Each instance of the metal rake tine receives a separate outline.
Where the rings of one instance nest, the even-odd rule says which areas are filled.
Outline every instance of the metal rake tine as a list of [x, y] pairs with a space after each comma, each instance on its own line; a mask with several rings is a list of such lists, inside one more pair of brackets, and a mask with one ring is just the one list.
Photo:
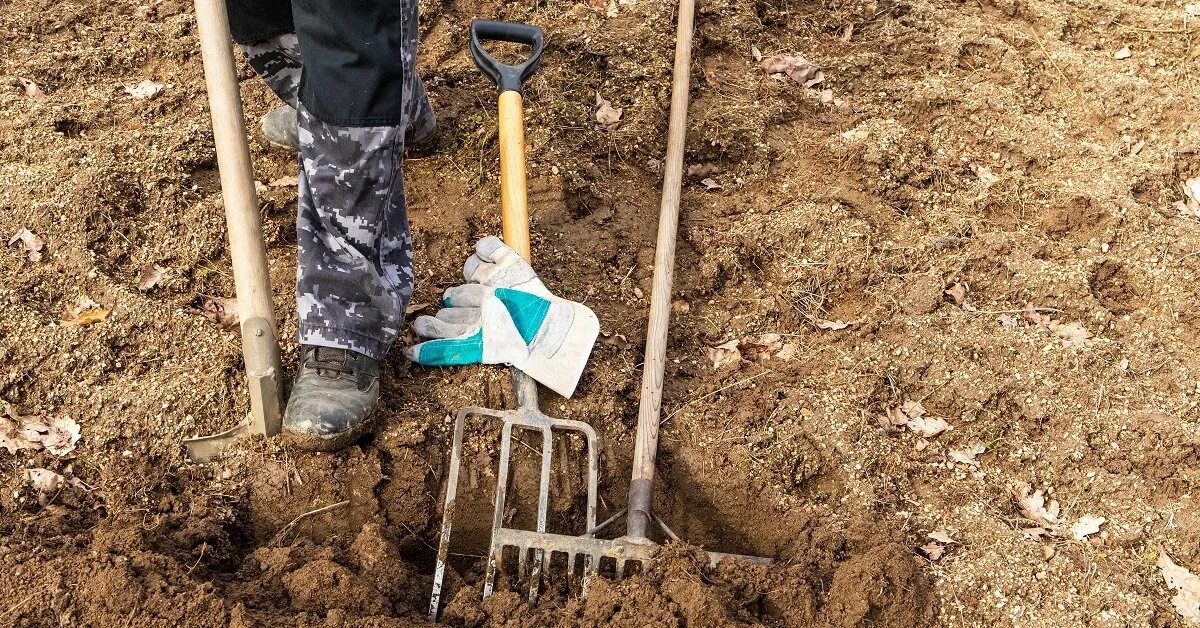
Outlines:
[[459, 412], [456, 420], [453, 437], [449, 472], [443, 510], [443, 525], [439, 541], [433, 586], [429, 611], [430, 621], [436, 620], [442, 592], [442, 588], [449, 551], [449, 545], [455, 511], [457, 485], [460, 471], [465, 421], [467, 416], [472, 413], [472, 408], [465, 408]]
[[[497, 475], [497, 482], [492, 529], [496, 530], [503, 525], [504, 508], [506, 501], [506, 496], [511, 452], [512, 424], [505, 420], [502, 430], [499, 467]], [[488, 598], [494, 590], [494, 582], [497, 571], [502, 558], [503, 547], [497, 547], [493, 541], [489, 555], [489, 562], [485, 575], [483, 598]]]
[[[537, 523], [536, 528], [537, 532], [545, 532], [548, 518], [550, 479], [552, 468], [553, 438], [552, 430], [549, 426], [541, 428], [543, 438], [542, 451], [542, 461], [539, 488]], [[538, 595], [541, 575], [547, 571], [548, 563], [548, 553], [539, 548], [534, 550], [533, 563], [533, 569], [529, 579], [529, 586], [528, 599], [531, 604], [536, 603]]]

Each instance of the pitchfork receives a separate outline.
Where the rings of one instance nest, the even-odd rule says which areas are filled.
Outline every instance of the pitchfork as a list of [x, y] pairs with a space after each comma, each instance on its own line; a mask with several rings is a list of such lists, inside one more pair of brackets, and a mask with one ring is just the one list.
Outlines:
[[[507, 537], [506, 532], [520, 532], [503, 527], [514, 428], [537, 431], [542, 435], [541, 463], [536, 526], [537, 533], [545, 533], [549, 506], [553, 437], [554, 430], [576, 431], [586, 438], [588, 465], [586, 523], [587, 529], [595, 528], [599, 467], [599, 439], [591, 426], [583, 422], [549, 417], [539, 409], [537, 383], [525, 373], [513, 370], [512, 381], [517, 400], [517, 410], [498, 410], [476, 407], [462, 409], [456, 419], [444, 508], [444, 518], [437, 558], [429, 616], [436, 620], [442, 589], [456, 500], [456, 491], [462, 459], [464, 427], [467, 418], [473, 416], [491, 417], [503, 421], [491, 545], [485, 579], [484, 598], [491, 594]], [[470, 50], [476, 64], [499, 88], [499, 133], [503, 241], [527, 260], [531, 259], [529, 237], [522, 98], [520, 87], [537, 69], [544, 46], [544, 36], [539, 28], [527, 25], [476, 20], [470, 28]], [[530, 581], [529, 600], [536, 601], [542, 570], [550, 557], [539, 548], [523, 545], [519, 560], [520, 576]], [[483, 48], [482, 41], [498, 41], [528, 44], [533, 49], [530, 57], [518, 66], [500, 64]]]
[[[652, 510], [654, 477], [666, 353], [686, 125], [694, 0], [680, 0], [667, 150], [633, 468], [627, 506], [597, 526], [595, 522], [598, 470], [598, 437], [586, 423], [549, 418], [537, 410], [536, 383], [518, 371], [513, 376], [519, 410], [501, 411], [479, 408], [463, 409], [456, 421], [443, 522], [429, 616], [436, 621], [442, 591], [461, 457], [465, 418], [474, 415], [495, 417], [504, 421], [492, 532], [482, 597], [491, 595], [506, 549], [516, 548], [519, 579], [528, 579], [530, 602], [536, 602], [542, 577], [549, 573], [553, 556], [565, 557], [569, 581], [578, 573], [584, 595], [590, 579], [611, 564], [612, 574], [621, 579], [631, 563], [643, 568], [653, 559], [660, 546], [648, 537], [653, 522], [671, 541], [680, 539]], [[535, 71], [543, 48], [543, 34], [537, 27], [476, 20], [471, 27], [470, 49], [475, 63], [500, 89], [500, 145], [504, 240], [529, 259], [520, 85]], [[553, 427], [579, 431], [586, 435], [588, 450], [588, 498], [585, 535], [573, 536], [546, 532]], [[504, 521], [512, 427], [541, 430], [543, 442], [537, 529], [533, 531], [504, 527]], [[532, 45], [533, 55], [520, 66], [502, 66], [482, 48], [481, 38]], [[710, 565], [731, 558], [766, 565], [773, 563], [769, 558], [707, 552]], [[624, 516], [627, 534], [617, 539], [601, 539], [597, 535]]]

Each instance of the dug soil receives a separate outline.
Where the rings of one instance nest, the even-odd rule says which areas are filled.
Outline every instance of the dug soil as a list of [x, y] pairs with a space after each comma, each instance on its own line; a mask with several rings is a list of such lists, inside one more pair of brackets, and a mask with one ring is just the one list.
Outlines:
[[[509, 589], [480, 600], [497, 459], [497, 425], [470, 421], [443, 621], [454, 625], [1165, 626], [1180, 622], [1155, 562], [1161, 552], [1200, 572], [1198, 287], [1200, 222], [1182, 201], [1180, 182], [1200, 174], [1200, 114], [1196, 109], [1198, 28], [1182, 3], [1126, 0], [701, 0], [698, 8], [683, 200], [655, 509], [686, 543], [670, 544], [654, 565], [623, 581], [597, 580], [584, 598], [552, 588], [536, 606]], [[206, 300], [234, 296], [194, 15], [187, 1], [10, 0], [0, 12], [0, 236], [27, 229], [45, 242], [38, 259], [18, 240], [0, 254], [0, 398], [17, 422], [74, 420], [83, 434], [71, 452], [0, 449], [0, 624], [16, 626], [409, 626], [425, 622], [454, 415], [465, 406], [512, 407], [507, 370], [493, 366], [440, 370], [411, 367], [396, 350], [385, 363], [380, 431], [341, 454], [303, 454], [272, 440], [250, 440], [209, 466], [186, 461], [180, 440], [229, 428], [248, 411], [239, 339], [204, 316]], [[418, 307], [461, 280], [461, 265], [477, 238], [499, 232], [494, 91], [466, 56], [466, 28], [473, 16], [536, 23], [547, 31], [546, 57], [526, 91], [534, 264], [552, 290], [595, 308], [604, 331], [575, 397], [543, 396], [547, 414], [589, 422], [601, 435], [600, 519], [623, 507], [630, 467], [664, 149], [675, 18], [671, 1], [424, 1], [420, 68], [444, 128], [440, 153], [407, 161], [406, 185], [416, 250]], [[287, 367], [295, 365], [295, 157], [249, 133]], [[580, 535], [584, 506], [581, 443], [557, 443], [549, 528]], [[536, 439], [519, 438], [510, 523], [529, 522]], [[776, 55], [798, 55], [822, 68], [823, 81], [808, 86], [762, 69]], [[243, 63], [242, 94], [251, 123], [279, 103]], [[775, 566], [707, 565], [696, 547], [775, 558]], [[49, 469], [65, 478], [49, 492], [26, 469]], [[619, 122], [595, 120], [600, 97], [622, 112]]]

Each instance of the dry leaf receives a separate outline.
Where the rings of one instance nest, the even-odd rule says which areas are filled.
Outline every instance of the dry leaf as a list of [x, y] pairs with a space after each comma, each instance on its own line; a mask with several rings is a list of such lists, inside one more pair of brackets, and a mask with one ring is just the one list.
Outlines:
[[143, 99], [152, 98], [162, 91], [164, 85], [150, 80], [144, 80], [136, 84], [125, 86], [124, 91], [135, 99]]
[[36, 450], [41, 448], [41, 433], [35, 430], [31, 432], [35, 439], [31, 440], [25, 437], [29, 434], [24, 429], [24, 425], [20, 417], [16, 415], [11, 406], [7, 406], [5, 415], [0, 417], [0, 446], [12, 454], [24, 449]]
[[1129, 59], [1132, 55], [1131, 49], [1127, 46], [1122, 48], [1114, 54], [1114, 59], [1118, 60], [1122, 60]]
[[36, 100], [41, 100], [45, 98], [45, 94], [36, 83], [31, 80], [23, 78], [18, 78], [19, 82], [22, 84], [26, 97]]
[[405, 314], [410, 315], [424, 310], [432, 305], [432, 303], [421, 303], [411, 304], [406, 307]]
[[971, 168], [978, 178], [981, 184], [985, 187], [989, 187], [998, 181], [999, 179], [988, 166], [979, 164], [971, 164]]
[[701, 184], [705, 186], [706, 190], [711, 191], [718, 191], [724, 188], [723, 186], [712, 178], [706, 178], [701, 181]]
[[1097, 533], [1102, 525], [1107, 521], [1105, 517], [1088, 514], [1078, 520], [1071, 528], [1072, 535], [1077, 540], [1085, 540], [1089, 535]]
[[777, 78], [787, 77], [807, 87], [812, 87], [824, 81], [824, 74], [819, 66], [810, 62], [799, 55], [776, 55], [771, 57], [761, 60], [760, 65], [767, 73]]
[[927, 411], [919, 401], [913, 401], [909, 400], [904, 402], [901, 406], [901, 409], [909, 419], [914, 419], [919, 418], [925, 415]]
[[931, 438], [953, 428], [943, 419], [938, 418], [910, 417], [907, 426], [909, 430], [925, 438]]
[[75, 306], [69, 306], [65, 309], [60, 321], [63, 326], [84, 327], [106, 320], [111, 310], [103, 308], [98, 308], [97, 304], [88, 297], [82, 296]]
[[1172, 604], [1181, 617], [1194, 622], [1200, 622], [1200, 577], [1192, 573], [1187, 569], [1176, 564], [1165, 551], [1160, 551], [1157, 563], [1167, 587], [1177, 592], [1172, 599]]
[[999, 315], [997, 318], [997, 322], [1004, 327], [1016, 327], [1019, 323], [1019, 319], [1011, 314], [1004, 313]]
[[237, 298], [225, 298], [211, 297], [206, 299], [203, 305], [203, 315], [217, 325], [221, 329], [227, 331], [238, 329], [240, 322]]
[[1064, 324], [1055, 322], [1051, 322], [1048, 326], [1051, 331], [1062, 340], [1063, 346], [1067, 348], [1082, 348], [1090, 345], [1091, 333], [1086, 330], [1081, 323], [1077, 322]]
[[39, 505], [44, 506], [50, 502], [66, 484], [66, 480], [62, 475], [44, 468], [29, 468], [24, 470], [26, 479], [37, 493]]
[[166, 278], [168, 273], [168, 269], [156, 264], [148, 264], [143, 267], [139, 277], [138, 288], [142, 291], [148, 291], [162, 283]]
[[1050, 316], [1040, 312], [1032, 304], [1028, 304], [1022, 312], [1022, 316], [1032, 323], [1039, 326], [1048, 327], [1052, 320]]
[[976, 458], [987, 451], [982, 442], [977, 442], [964, 449], [950, 450], [949, 455], [951, 459], [956, 462], [978, 468], [979, 464]]
[[1045, 536], [1051, 535], [1052, 531], [1046, 528], [1040, 527], [1029, 527], [1021, 530], [1022, 535], [1028, 540], [1033, 540], [1035, 541], [1040, 540]]
[[58, 456], [66, 455], [75, 449], [75, 445], [80, 438], [80, 425], [70, 418], [60, 418], [52, 421], [48, 426], [47, 434], [42, 438], [42, 443], [46, 450], [52, 454]]
[[944, 545], [936, 542], [930, 542], [920, 547], [921, 550], [931, 562], [939, 560], [944, 553]]
[[715, 370], [720, 370], [731, 365], [736, 365], [740, 363], [742, 359], [741, 354], [738, 348], [740, 343], [738, 340], [732, 340], [715, 347], [705, 347], [705, 354], [712, 363]]
[[1181, 214], [1193, 217], [1200, 216], [1200, 176], [1188, 179], [1182, 184], [1184, 196], [1184, 200], [1177, 203], [1178, 208]]
[[1015, 502], [1021, 514], [1026, 518], [1051, 530], [1057, 529], [1060, 507], [1058, 501], [1051, 499], [1047, 504], [1043, 488], [1031, 493], [1031, 487], [1028, 483], [1024, 483], [1010, 489], [1010, 495]]
[[8, 241], [9, 248], [19, 243], [22, 250], [26, 253], [27, 259], [31, 262], [37, 262], [41, 260], [42, 256], [41, 252], [45, 245], [44, 240], [26, 228], [20, 228]]
[[756, 361], [762, 361], [781, 351], [784, 345], [781, 335], [776, 333], [768, 333], [758, 336], [745, 338], [739, 343], [738, 347], [745, 358]]
[[760, 62], [762, 60], [763, 56], [761, 52], [757, 46], [751, 46], [751, 54], [753, 58], [756, 62]]
[[936, 530], [927, 534], [927, 538], [934, 540], [945, 545], [956, 543], [956, 541], [950, 537], [947, 531], [943, 529], [939, 530]]
[[595, 114], [598, 129], [611, 132], [616, 130], [621, 124], [623, 109], [611, 107], [613, 106], [597, 92], [596, 97], [596, 102], [597, 108]]
[[795, 358], [799, 350], [798, 346], [793, 343], [785, 343], [779, 351], [775, 353], [775, 357], [785, 361], [789, 361]]
[[298, 184], [298, 177], [294, 176], [284, 176], [270, 181], [267, 185], [270, 187], [296, 187]]
[[877, 417], [877, 421], [880, 426], [887, 433], [895, 434], [901, 432], [903, 427], [907, 424], [909, 419], [899, 407], [887, 408], [885, 414]]
[[815, 322], [817, 327], [823, 330], [836, 331], [844, 329], [850, 326], [852, 324], [839, 320], [834, 321], [819, 319]]
[[967, 292], [966, 286], [960, 283], [954, 283], [948, 288], [944, 290], [944, 294], [950, 297], [955, 305], [963, 306]]
[[613, 333], [601, 332], [600, 342], [607, 345], [617, 347], [622, 349], [629, 346], [629, 341], [625, 335], [617, 333]]

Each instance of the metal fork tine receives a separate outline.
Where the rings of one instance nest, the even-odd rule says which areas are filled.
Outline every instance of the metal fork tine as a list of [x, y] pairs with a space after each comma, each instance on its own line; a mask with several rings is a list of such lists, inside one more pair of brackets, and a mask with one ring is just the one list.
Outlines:
[[[552, 466], [553, 437], [551, 428], [547, 426], [541, 429], [543, 438], [542, 451], [542, 461], [539, 488], [537, 520], [536, 532], [545, 532], [548, 516], [550, 481]], [[535, 549], [533, 559], [533, 569], [529, 579], [529, 586], [528, 599], [531, 604], [536, 603], [538, 594], [541, 575], [545, 572], [548, 565], [548, 554], [540, 549]]]
[[627, 562], [623, 559], [617, 559], [616, 563], [615, 572], [615, 579], [620, 580], [624, 578], [625, 562]]

